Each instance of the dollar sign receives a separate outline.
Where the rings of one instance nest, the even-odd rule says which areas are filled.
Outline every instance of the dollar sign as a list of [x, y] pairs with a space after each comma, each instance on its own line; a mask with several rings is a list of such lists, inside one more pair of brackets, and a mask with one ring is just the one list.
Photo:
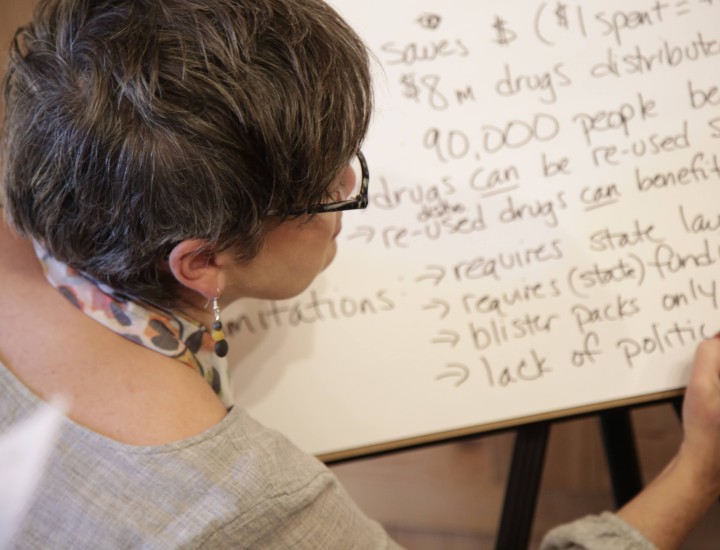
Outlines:
[[555, 12], [557, 19], [558, 26], [568, 28], [567, 6], [559, 1], [558, 3]]
[[497, 35], [496, 42], [501, 45], [507, 45], [516, 39], [516, 33], [515, 33], [507, 27], [507, 22], [498, 16], [496, 16], [495, 20], [492, 26], [496, 31]]
[[402, 93], [405, 97], [419, 101], [420, 92], [420, 88], [415, 82], [414, 74], [412, 73], [402, 75], [400, 82], [402, 86]]

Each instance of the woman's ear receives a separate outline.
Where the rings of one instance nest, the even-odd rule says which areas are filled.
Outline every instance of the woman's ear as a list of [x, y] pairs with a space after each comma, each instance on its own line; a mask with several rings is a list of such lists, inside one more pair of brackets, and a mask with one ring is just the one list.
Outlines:
[[213, 251], [206, 241], [192, 239], [179, 242], [171, 251], [168, 258], [168, 266], [175, 279], [182, 285], [202, 295], [209, 300], [219, 296], [223, 292], [225, 285], [225, 278], [223, 270], [224, 256]]

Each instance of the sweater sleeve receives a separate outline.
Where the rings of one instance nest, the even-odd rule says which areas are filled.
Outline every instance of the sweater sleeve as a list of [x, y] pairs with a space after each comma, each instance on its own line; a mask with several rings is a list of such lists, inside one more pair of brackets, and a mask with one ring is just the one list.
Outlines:
[[541, 545], [541, 550], [656, 550], [658, 549], [633, 527], [614, 514], [605, 512], [600, 515], [591, 515], [553, 529], [544, 538]]

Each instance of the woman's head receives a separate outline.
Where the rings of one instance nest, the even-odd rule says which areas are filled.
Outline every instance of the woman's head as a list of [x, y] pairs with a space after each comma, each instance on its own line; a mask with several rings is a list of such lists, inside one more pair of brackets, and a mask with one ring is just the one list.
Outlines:
[[371, 107], [371, 90], [366, 50], [352, 30], [321, 0], [41, 0], [32, 23], [17, 33], [5, 84], [5, 115], [3, 157], [5, 208], [17, 230], [42, 242], [58, 258], [116, 288], [151, 301], [173, 306], [177, 298], [172, 276], [160, 265], [174, 244], [191, 238], [206, 242], [216, 250], [234, 250], [243, 260], [253, 259], [262, 245], [268, 210], [281, 218], [324, 200], [330, 186], [358, 148], [366, 131]]

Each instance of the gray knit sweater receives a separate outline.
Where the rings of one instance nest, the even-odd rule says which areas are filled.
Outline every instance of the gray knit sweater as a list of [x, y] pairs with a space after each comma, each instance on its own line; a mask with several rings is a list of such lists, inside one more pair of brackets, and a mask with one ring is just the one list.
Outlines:
[[[135, 548], [154, 549], [292, 549], [296, 550], [399, 549], [379, 525], [361, 512], [325, 466], [292, 445], [286, 438], [258, 424], [240, 409], [234, 408], [219, 424], [202, 434], [174, 444], [146, 447], [128, 446], [102, 436], [65, 419], [36, 497], [11, 547], [25, 550], [78, 548], [107, 549]], [[611, 513], [585, 519], [553, 530], [543, 543], [543, 550], [566, 549], [653, 549], [642, 536]], [[0, 363], [0, 434], [44, 405]]]

